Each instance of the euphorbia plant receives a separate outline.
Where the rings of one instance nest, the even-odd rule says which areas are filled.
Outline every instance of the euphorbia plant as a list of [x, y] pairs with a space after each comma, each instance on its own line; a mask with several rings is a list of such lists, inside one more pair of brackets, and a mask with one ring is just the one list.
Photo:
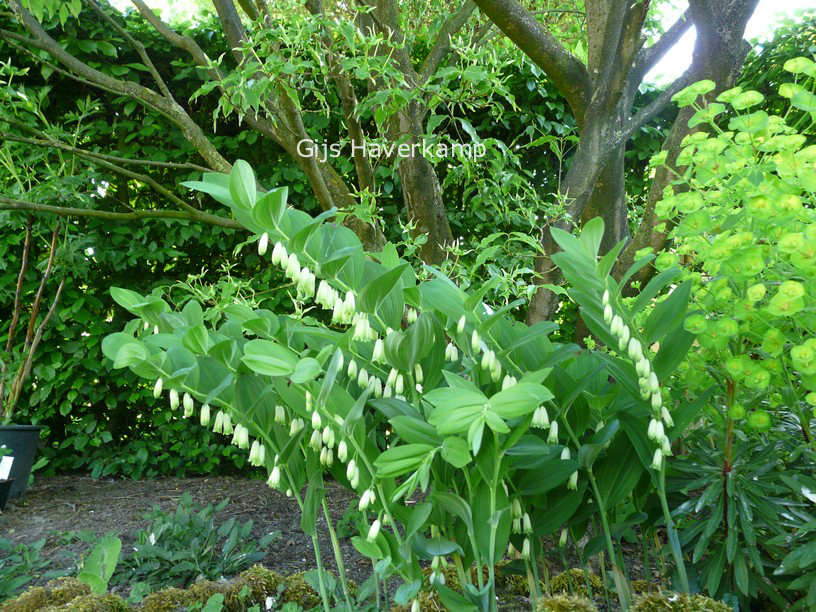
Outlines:
[[[813, 312], [816, 301], [816, 152], [801, 124], [787, 125], [788, 115], [813, 118], [816, 111], [816, 63], [804, 57], [787, 61], [784, 66], [794, 81], [780, 85], [780, 96], [791, 100], [785, 118], [754, 109], [764, 101], [760, 93], [735, 87], [708, 104], [700, 97], [714, 88], [711, 82], [696, 83], [674, 97], [682, 105], [698, 109], [690, 122], [707, 128], [687, 137], [677, 163], [686, 167], [654, 211], [672, 224], [672, 249], [657, 256], [656, 265], [667, 274], [682, 269], [687, 283], [693, 283], [692, 300], [696, 310], [683, 323], [700, 347], [681, 368], [683, 383], [692, 395], [715, 385], [706, 421], [715, 426], [693, 440], [691, 448], [698, 455], [679, 465], [684, 476], [676, 486], [701, 493], [681, 507], [698, 512], [699, 520], [687, 522], [683, 538], [701, 583], [713, 597], [731, 596], [745, 605], [761, 591], [786, 610], [799, 595], [783, 593], [812, 585], [813, 578], [775, 583], [768, 579], [769, 569], [778, 567], [794, 528], [813, 520], [806, 512], [795, 509], [812, 485], [807, 474], [813, 470], [816, 442], [812, 425], [816, 400], [816, 319]], [[812, 588], [798, 606], [816, 606], [816, 589]], [[794, 503], [781, 504], [780, 496]]]
[[[516, 304], [494, 311], [482, 302], [490, 283], [468, 294], [431, 267], [423, 283], [390, 243], [379, 253], [366, 254], [354, 233], [330, 221], [332, 210], [315, 218], [286, 205], [286, 188], [258, 192], [250, 166], [238, 160], [229, 176], [214, 173], [186, 186], [206, 192], [230, 208], [237, 219], [258, 236], [259, 253], [281, 267], [289, 281], [296, 310], [284, 315], [238, 303], [206, 309], [193, 300], [177, 313], [161, 298], [113, 288], [114, 299], [137, 316], [123, 332], [107, 337], [102, 348], [117, 367], [128, 367], [154, 384], [156, 394], [169, 392], [171, 404], [191, 417], [200, 403], [198, 418], [249, 450], [252, 463], [268, 468], [269, 485], [296, 497], [302, 511], [302, 529], [313, 537], [324, 607], [330, 606], [317, 538], [317, 515], [326, 517], [348, 609], [355, 606], [344, 576], [342, 555], [327, 507], [323, 479], [326, 474], [356, 493], [366, 522], [352, 542], [359, 552], [373, 560], [377, 598], [389, 596], [378, 584], [397, 573], [404, 583], [396, 593], [397, 603], [418, 605], [419, 590], [431, 588], [452, 609], [496, 610], [495, 567], [509, 549], [516, 568], [527, 576], [532, 598], [540, 593], [537, 559], [544, 537], [568, 525], [579, 538], [598, 517], [604, 533], [601, 546], [585, 550], [587, 556], [607, 552], [621, 603], [628, 606], [628, 591], [614, 528], [609, 522], [650, 467], [656, 475], [664, 468], [654, 462], [655, 445], [647, 439], [652, 417], [663, 418], [651, 395], [642, 399], [634, 364], [551, 342], [547, 337], [557, 326], [543, 322], [530, 327], [506, 315]], [[580, 240], [561, 236], [565, 253], [560, 265], [587, 273], [576, 299], [592, 313], [610, 299], [628, 319], [632, 313], [620, 305], [619, 286], [608, 277], [610, 259], [597, 260], [602, 222], [589, 224]], [[648, 329], [649, 343], [680, 331], [686, 304], [682, 292], [670, 301], [677, 307]], [[667, 340], [656, 356], [640, 355], [660, 373], [674, 367], [679, 349]], [[460, 594], [446, 586], [444, 566], [452, 564], [461, 585]], [[643, 308], [668, 282], [662, 282], [640, 303]]]

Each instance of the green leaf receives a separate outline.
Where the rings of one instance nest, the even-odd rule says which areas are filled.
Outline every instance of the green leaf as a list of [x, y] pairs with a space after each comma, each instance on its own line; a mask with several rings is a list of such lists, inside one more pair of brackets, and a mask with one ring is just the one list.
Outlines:
[[259, 339], [247, 342], [244, 348], [245, 353], [241, 361], [253, 371], [270, 376], [287, 376], [293, 373], [297, 364], [297, 360], [293, 353], [288, 349], [272, 341]]
[[461, 469], [471, 462], [471, 457], [467, 442], [464, 439], [456, 437], [446, 437], [443, 443], [441, 453], [443, 459], [455, 467]]
[[374, 462], [377, 472], [378, 477], [383, 478], [389, 478], [399, 476], [408, 472], [416, 470], [434, 449], [434, 447], [426, 444], [407, 444], [390, 448], [381, 454]]
[[553, 394], [543, 385], [522, 382], [497, 393], [488, 400], [489, 409], [504, 419], [510, 419], [525, 416], [533, 411], [544, 402], [554, 398]]
[[302, 384], [312, 380], [319, 375], [322, 370], [319, 362], [315, 359], [310, 357], [306, 357], [298, 361], [294, 371], [290, 377], [290, 380], [295, 384]]
[[252, 210], [252, 218], [258, 225], [268, 230], [273, 230], [278, 228], [286, 208], [286, 204], [288, 195], [288, 187], [283, 186], [269, 191], [260, 198]]
[[256, 203], [257, 191], [254, 171], [246, 161], [238, 159], [235, 163], [229, 175], [229, 193], [234, 203], [238, 206], [247, 210], [252, 210]]

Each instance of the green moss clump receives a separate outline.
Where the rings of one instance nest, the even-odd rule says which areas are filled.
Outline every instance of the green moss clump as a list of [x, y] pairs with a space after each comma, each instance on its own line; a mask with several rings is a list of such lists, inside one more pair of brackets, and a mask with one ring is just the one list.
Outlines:
[[47, 605], [48, 599], [48, 593], [44, 587], [31, 587], [17, 597], [0, 604], [0, 611], [5, 612], [34, 612], [41, 609]]
[[111, 594], [89, 594], [77, 597], [66, 603], [58, 606], [49, 606], [42, 609], [42, 612], [53, 612], [65, 610], [69, 610], [73, 612], [126, 612], [130, 609], [125, 602], [119, 597]]
[[284, 588], [281, 599], [281, 603], [295, 603], [307, 609], [322, 605], [322, 601], [319, 593], [312, 588], [305, 578], [305, 572], [300, 572], [286, 577], [283, 580]]
[[187, 607], [193, 604], [194, 600], [189, 592], [175, 587], [169, 587], [150, 594], [143, 598], [139, 608], [145, 612], [168, 612]]
[[[163, 589], [144, 598], [140, 607], [144, 612], [168, 612], [207, 602], [210, 597], [219, 593], [224, 595], [223, 609], [228, 612], [244, 610], [258, 603], [263, 609], [267, 597], [276, 595], [278, 587], [283, 581], [280, 575], [257, 564], [229, 582], [215, 582], [204, 580], [195, 583], [185, 590], [174, 588]], [[242, 595], [246, 588], [247, 593]]]
[[536, 608], [536, 612], [597, 612], [597, 609], [591, 601], [585, 597], [570, 595], [556, 595], [549, 597], [543, 597], [538, 600], [538, 604]]
[[660, 586], [645, 580], [634, 580], [631, 584], [632, 589], [635, 594], [642, 594], [655, 593], [660, 590]]
[[700, 594], [691, 596], [686, 594], [672, 593], [668, 595], [656, 594], [643, 595], [636, 597], [631, 612], [732, 612], [732, 607]]
[[555, 576], [551, 582], [551, 592], [558, 594], [564, 593], [567, 594], [571, 592], [570, 581], [571, 581], [574, 594], [588, 597], [589, 595], [586, 584], [586, 576], [588, 577], [589, 582], [593, 595], [597, 595], [602, 592], [603, 584], [600, 578], [596, 575], [588, 571], [585, 576], [584, 570], [577, 568], [573, 568], [567, 572], [563, 572]]
[[80, 596], [90, 594], [90, 589], [88, 585], [74, 578], [59, 578], [49, 582], [43, 587], [32, 587], [19, 596], [0, 605], [0, 609], [4, 612], [27, 612], [65, 604]]
[[[260, 565], [256, 564], [249, 569], [241, 573], [231, 584], [225, 596], [224, 606], [226, 610], [242, 610], [254, 604], [260, 605], [264, 610], [267, 597], [275, 595], [279, 585], [283, 582], [283, 578], [278, 574]], [[249, 591], [248, 595], [242, 598], [240, 594], [245, 588]]]

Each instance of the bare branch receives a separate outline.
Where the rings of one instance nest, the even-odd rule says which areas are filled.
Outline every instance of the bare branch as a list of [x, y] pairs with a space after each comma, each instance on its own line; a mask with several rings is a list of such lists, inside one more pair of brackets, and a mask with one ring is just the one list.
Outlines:
[[472, 0], [465, 0], [458, 10], [449, 17], [441, 27], [425, 60], [419, 70], [418, 79], [420, 83], [425, 83], [438, 68], [451, 49], [451, 37], [457, 33], [466, 23], [476, 8]]
[[[21, 304], [22, 290], [24, 279], [28, 264], [28, 259], [31, 243], [33, 218], [29, 217], [26, 226], [26, 234], [21, 261], [21, 264], [16, 286], [12, 318], [9, 326], [5, 352], [10, 354], [17, 325], [21, 309]], [[0, 359], [0, 414], [10, 415], [10, 409], [7, 414], [4, 408], [5, 400], [5, 375], [8, 364], [8, 359], [4, 357]]]
[[636, 59], [636, 63], [632, 73], [638, 76], [635, 77], [638, 83], [661, 59], [693, 25], [691, 17], [691, 12], [688, 8], [675, 23], [670, 26], [662, 36], [650, 46], [641, 50]]
[[61, 225], [58, 220], [54, 228], [51, 241], [48, 261], [32, 306], [31, 314], [24, 343], [24, 350], [28, 350], [33, 336], [37, 317], [45, 287], [52, 271], [56, 253], [57, 242]]
[[[115, 221], [132, 221], [142, 219], [174, 219], [192, 221], [201, 221], [195, 214], [184, 211], [154, 210], [135, 210], [131, 212], [123, 213], [91, 209], [86, 209], [48, 205], [17, 200], [0, 195], [0, 210], [11, 210], [26, 211], [67, 216], [100, 218]], [[218, 225], [232, 229], [245, 229], [236, 221], [226, 219]]]
[[615, 134], [615, 138], [608, 143], [608, 146], [613, 148], [624, 145], [635, 133], [665, 109], [671, 101], [671, 98], [678, 92], [692, 82], [694, 71], [690, 68], [670, 85], [656, 98], [649, 104], [628, 120], [624, 125], [622, 130]]
[[474, 0], [480, 9], [529, 57], [549, 76], [567, 100], [576, 117], [582, 117], [591, 97], [592, 85], [590, 76], [582, 62], [568, 52], [544, 26], [517, 0]]

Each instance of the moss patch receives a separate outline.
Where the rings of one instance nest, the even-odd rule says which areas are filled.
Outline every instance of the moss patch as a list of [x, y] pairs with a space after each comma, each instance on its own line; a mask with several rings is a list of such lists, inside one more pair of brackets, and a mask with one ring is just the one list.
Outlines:
[[74, 612], [126, 612], [130, 608], [120, 597], [110, 594], [89, 594], [77, 597], [66, 603], [56, 606], [50, 606], [43, 608], [43, 612], [51, 612], [67, 610]]
[[43, 587], [33, 587], [28, 589], [16, 598], [0, 604], [0, 609], [4, 612], [27, 612], [39, 610], [52, 606], [57, 606], [65, 604], [80, 596], [90, 594], [89, 586], [74, 578], [60, 578], [49, 582]]
[[543, 597], [539, 599], [536, 611], [539, 612], [595, 612], [598, 610], [591, 601], [585, 597], [570, 595], [557, 595], [549, 597]]
[[652, 594], [636, 597], [631, 612], [732, 612], [732, 607], [702, 595], [692, 595], [673, 593], [668, 595], [658, 594]]
[[600, 578], [593, 573], [577, 568], [573, 568], [567, 572], [563, 572], [555, 576], [551, 581], [551, 592], [558, 594], [567, 594], [571, 593], [589, 598], [589, 593], [587, 587], [587, 576], [594, 597], [603, 591], [603, 584]]

